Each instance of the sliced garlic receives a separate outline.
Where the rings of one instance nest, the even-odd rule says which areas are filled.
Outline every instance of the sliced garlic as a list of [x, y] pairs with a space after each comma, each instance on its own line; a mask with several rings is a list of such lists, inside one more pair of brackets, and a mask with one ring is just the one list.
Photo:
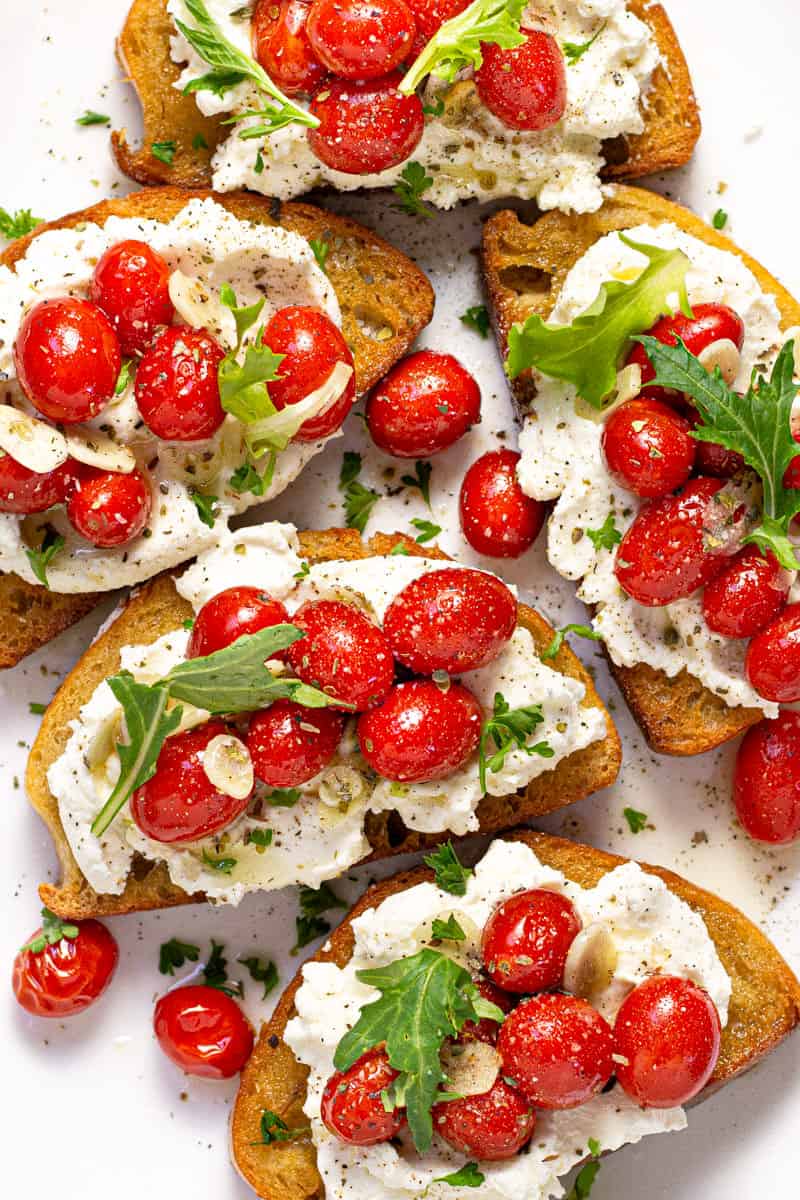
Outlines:
[[339, 361], [322, 385], [298, 403], [287, 407], [262, 420], [251, 423], [247, 428], [248, 439], [251, 444], [268, 439], [274, 449], [285, 449], [304, 423], [323, 414], [339, 400], [349, 385], [354, 370], [348, 365]]
[[203, 771], [214, 787], [225, 794], [239, 800], [246, 799], [254, 788], [254, 769], [250, 754], [246, 746], [235, 735], [223, 734], [215, 737], [209, 742], [202, 756]]
[[729, 339], [719, 339], [706, 347], [697, 357], [702, 366], [711, 373], [718, 367], [726, 384], [733, 385], [739, 373], [741, 362], [741, 355], [735, 343]]
[[638, 396], [642, 389], [642, 369], [639, 363], [631, 363], [618, 372], [617, 379], [617, 394], [616, 401], [621, 404]]
[[43, 421], [33, 418], [9, 405], [0, 405], [0, 448], [26, 469], [39, 474], [46, 474], [65, 464], [69, 456], [66, 438], [57, 429]]
[[318, 786], [318, 796], [323, 803], [333, 808], [348, 808], [352, 804], [364, 800], [367, 795], [367, 785], [363, 776], [353, 767], [342, 762], [326, 769]]
[[600, 995], [612, 982], [618, 959], [617, 949], [612, 935], [606, 924], [594, 923], [583, 929], [574, 940], [567, 955], [564, 976], [564, 986], [567, 991], [579, 997], [589, 1000]]
[[74, 433], [67, 435], [66, 442], [70, 456], [82, 463], [104, 470], [120, 473], [131, 473], [136, 467], [136, 458], [129, 448], [118, 443], [106, 435], [94, 431], [81, 434]]
[[183, 322], [195, 328], [206, 328], [228, 347], [232, 349], [236, 344], [236, 326], [233, 314], [222, 302], [218, 294], [212, 291], [207, 282], [199, 278], [188, 276], [179, 270], [174, 270], [169, 279], [169, 294], [176, 312]]
[[476, 1040], [458, 1044], [451, 1043], [444, 1046], [441, 1053], [441, 1064], [447, 1080], [446, 1084], [447, 1090], [461, 1096], [483, 1095], [493, 1087], [499, 1074], [502, 1060], [495, 1046]]

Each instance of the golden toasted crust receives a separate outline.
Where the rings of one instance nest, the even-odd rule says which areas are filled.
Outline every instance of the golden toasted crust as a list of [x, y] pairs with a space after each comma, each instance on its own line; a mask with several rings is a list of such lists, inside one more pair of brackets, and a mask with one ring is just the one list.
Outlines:
[[[325, 238], [331, 243], [326, 269], [341, 305], [344, 335], [354, 354], [359, 394], [371, 388], [409, 348], [420, 331], [431, 320], [435, 295], [425, 275], [404, 255], [362, 225], [307, 204], [276, 204], [250, 193], [231, 193], [221, 197], [206, 189], [189, 191], [176, 187], [160, 187], [109, 200], [37, 227], [33, 233], [14, 242], [0, 256], [0, 264], [11, 267], [25, 254], [32, 240], [49, 230], [73, 227], [86, 221], [103, 225], [110, 216], [170, 221], [190, 199], [212, 197], [241, 220], [287, 228], [309, 240]], [[96, 595], [57, 595], [11, 575], [0, 575], [0, 667], [10, 667], [88, 613], [101, 597]]]
[[[596, 240], [610, 232], [638, 225], [672, 222], [697, 238], [740, 257], [756, 277], [762, 289], [775, 297], [785, 329], [800, 323], [800, 305], [773, 276], [729, 240], [686, 209], [652, 192], [617, 185], [598, 213], [580, 216], [549, 213], [527, 226], [511, 211], [500, 212], [485, 224], [482, 253], [486, 284], [500, 351], [505, 356], [510, 327], [535, 312], [547, 318], [570, 270]], [[672, 679], [644, 664], [629, 669], [610, 663], [611, 669], [650, 745], [660, 753], [692, 756], [711, 749], [738, 735], [763, 717], [759, 708], [732, 708], [685, 671]], [[535, 391], [528, 372], [512, 385], [514, 396], [521, 414], [535, 402]]]
[[[714, 895], [665, 870], [643, 864], [645, 870], [662, 878], [671, 890], [701, 915], [733, 985], [728, 1025], [723, 1033], [720, 1058], [704, 1097], [754, 1065], [794, 1029], [800, 1017], [800, 984], [772, 944], [743, 914]], [[309, 1137], [286, 1143], [261, 1144], [259, 1126], [262, 1110], [275, 1111], [292, 1129], [308, 1123], [302, 1111], [306, 1093], [307, 1069], [299, 1064], [283, 1038], [301, 980], [302, 967], [280, 1000], [272, 1018], [262, 1028], [257, 1045], [243, 1074], [232, 1118], [231, 1139], [233, 1162], [262, 1200], [323, 1200], [324, 1188], [316, 1168], [314, 1147]], [[539, 833], [518, 831], [508, 837], [528, 844], [544, 863], [564, 873], [567, 878], [584, 887], [593, 887], [604, 874], [626, 861], [596, 849]], [[432, 872], [421, 867], [370, 888], [312, 961], [331, 961], [344, 967], [353, 952], [352, 919], [398, 892], [432, 878]]]
[[[185, 96], [173, 86], [181, 71], [170, 59], [169, 40], [175, 29], [166, 11], [166, 0], [134, 0], [117, 44], [118, 58], [140, 97], [145, 132], [140, 150], [129, 146], [124, 130], [112, 133], [112, 145], [120, 170], [143, 184], [172, 183], [190, 187], [211, 183], [211, 158], [218, 142], [228, 134], [220, 119], [201, 116], [194, 95]], [[628, 0], [628, 8], [650, 26], [662, 57], [654, 75], [653, 84], [644, 104], [645, 130], [639, 135], [606, 142], [603, 148], [608, 164], [603, 173], [605, 179], [635, 178], [683, 165], [690, 159], [700, 133], [700, 118], [688, 67], [674, 31], [663, 7], [644, 0]], [[171, 165], [152, 156], [152, 145], [170, 141], [177, 147]]]
[[[43, 884], [39, 890], [44, 903], [53, 911], [72, 920], [166, 907], [204, 899], [201, 895], [190, 897], [170, 882], [165, 866], [138, 861], [122, 896], [98, 896], [84, 878], [72, 854], [59, 817], [57, 803], [47, 785], [47, 770], [63, 751], [70, 734], [69, 724], [104, 679], [118, 670], [120, 650], [125, 645], [148, 644], [179, 626], [192, 610], [174, 589], [171, 575], [160, 575], [134, 596], [117, 619], [90, 648], [63, 683], [45, 715], [29, 759], [26, 777], [27, 796], [47, 825], [54, 840], [63, 871], [60, 885]], [[619, 739], [610, 717], [606, 712], [607, 734], [604, 740], [578, 751], [532, 782], [526, 791], [503, 798], [486, 797], [478, 809], [482, 833], [495, 833], [562, 807], [614, 783], [622, 759]], [[336, 559], [350, 560], [387, 553], [401, 540], [411, 554], [447, 558], [441, 552], [422, 547], [403, 535], [376, 534], [366, 546], [352, 529], [301, 533], [302, 555], [312, 563]], [[365, 862], [426, 848], [440, 843], [442, 836], [424, 835], [407, 830], [396, 813], [367, 814], [367, 835], [373, 852]], [[584, 683], [586, 689], [585, 706], [603, 707], [590, 676], [566, 644], [553, 662], [555, 669]], [[538, 649], [544, 649], [552, 640], [554, 631], [535, 611], [520, 605], [518, 623], [530, 631]]]

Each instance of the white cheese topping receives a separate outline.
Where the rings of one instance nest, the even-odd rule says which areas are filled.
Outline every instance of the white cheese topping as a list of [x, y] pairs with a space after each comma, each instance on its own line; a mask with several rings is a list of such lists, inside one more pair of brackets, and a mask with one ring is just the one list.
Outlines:
[[[548, 528], [548, 558], [564, 577], [582, 581], [577, 595], [588, 604], [599, 606], [593, 624], [602, 637], [615, 664], [628, 667], [644, 662], [672, 677], [685, 668], [730, 706], [758, 706], [769, 716], [777, 715], [778, 707], [763, 700], [747, 682], [744, 671], [746, 642], [715, 635], [704, 622], [700, 593], [662, 607], [648, 608], [631, 599], [618, 585], [613, 571], [616, 551], [596, 548], [584, 530], [601, 528], [610, 512], [620, 533], [628, 530], [642, 502], [611, 479], [601, 453], [602, 419], [576, 412], [574, 386], [536, 375], [537, 397], [521, 431], [519, 477], [522, 488], [537, 500], [556, 500]], [[746, 333], [736, 387], [745, 390], [755, 364], [771, 365], [782, 342], [779, 313], [774, 298], [764, 293], [752, 273], [738, 256], [711, 246], [667, 223], [656, 227], [640, 226], [627, 232], [632, 240], [668, 248], [681, 248], [692, 262], [687, 281], [690, 303], [722, 303], [731, 306], [744, 321]], [[615, 232], [598, 240], [569, 272], [550, 321], [566, 324], [592, 303], [602, 282], [616, 277], [631, 279], [631, 271], [646, 265], [643, 256], [624, 244]]]
[[[363, 1006], [378, 997], [374, 989], [358, 981], [355, 973], [412, 955], [431, 941], [432, 920], [454, 914], [468, 937], [452, 951], [468, 969], [480, 970], [480, 934], [494, 908], [519, 890], [542, 887], [568, 895], [585, 925], [601, 921], [611, 933], [618, 955], [616, 974], [597, 1006], [612, 1024], [627, 992], [656, 971], [690, 979], [707, 991], [725, 1025], [732, 986], [702, 919], [660, 881], [631, 862], [607, 874], [594, 889], [582, 889], [542, 863], [525, 844], [496, 841], [476, 867], [462, 899], [426, 883], [394, 895], [353, 921], [354, 953], [342, 970], [332, 963], [306, 963], [296, 1001], [297, 1015], [288, 1023], [284, 1038], [302, 1064], [310, 1068], [305, 1111], [311, 1121], [318, 1166], [324, 1181], [326, 1200], [466, 1200], [476, 1192], [433, 1181], [462, 1167], [465, 1160], [436, 1135], [430, 1153], [420, 1156], [405, 1134], [395, 1143], [366, 1148], [348, 1147], [326, 1129], [320, 1118], [320, 1098], [333, 1069], [333, 1058], [338, 1042], [355, 1022]], [[647, 1134], [679, 1130], [687, 1125], [683, 1109], [642, 1110], [617, 1087], [573, 1110], [536, 1113], [536, 1129], [528, 1151], [504, 1163], [480, 1163], [485, 1180], [478, 1193], [483, 1200], [544, 1200], [564, 1195], [560, 1178], [585, 1157], [590, 1137], [606, 1152], [637, 1141]]]
[[[111, 792], [120, 769], [115, 744], [119, 734], [120, 708], [106, 683], [102, 683], [81, 711], [67, 746], [48, 772], [49, 787], [58, 801], [62, 824], [80, 867], [96, 892], [118, 894], [123, 890], [135, 850], [151, 861], [165, 861], [174, 882], [189, 892], [203, 891], [214, 899], [236, 904], [249, 891], [271, 889], [298, 882], [314, 886], [336, 876], [370, 852], [363, 827], [367, 811], [397, 810], [409, 829], [464, 834], [478, 829], [477, 807], [482, 797], [476, 757], [446, 780], [435, 784], [395, 784], [375, 778], [357, 752], [353, 721], [349, 724], [337, 760], [306, 785], [293, 808], [256, 804], [223, 835], [223, 844], [212, 838], [188, 847], [168, 847], [147, 839], [136, 827], [126, 807], [99, 841], [91, 832], [91, 822]], [[274, 523], [218, 536], [218, 546], [200, 556], [178, 581], [178, 590], [198, 610], [208, 598], [231, 586], [259, 586], [294, 612], [305, 600], [337, 597], [359, 605], [380, 623], [390, 601], [414, 579], [447, 565], [430, 559], [399, 556], [318, 564], [298, 583], [301, 561], [294, 527]], [[548, 741], [555, 754], [548, 759], [515, 748], [500, 771], [487, 773], [488, 794], [502, 796], [520, 789], [572, 753], [606, 736], [603, 711], [582, 706], [586, 688], [540, 661], [529, 633], [520, 627], [499, 657], [485, 668], [462, 676], [488, 714], [499, 690], [513, 707], [541, 703], [544, 720], [535, 730], [535, 742]], [[155, 682], [185, 657], [188, 633], [181, 629], [145, 647], [125, 647], [121, 666], [143, 682]], [[237, 862], [230, 875], [222, 875], [203, 862], [203, 850], [214, 859], [222, 851]], [[272, 845], [265, 850], [244, 841], [247, 832], [267, 827], [273, 831]], [[207, 714], [192, 709], [184, 713], [183, 727], [205, 721]]]
[[[560, 43], [585, 43], [602, 29], [596, 40], [573, 66], [567, 66], [568, 100], [564, 117], [555, 127], [541, 132], [513, 131], [492, 115], [462, 79], [459, 89], [470, 93], [465, 105], [453, 98], [442, 116], [427, 117], [423, 138], [410, 157], [425, 167], [434, 182], [423, 198], [442, 208], [451, 208], [461, 199], [517, 196], [536, 200], [541, 209], [595, 211], [601, 204], [602, 141], [643, 131], [646, 96], [660, 54], [648, 26], [626, 10], [625, 0], [535, 0], [529, 5], [526, 26], [545, 28]], [[406, 164], [375, 175], [358, 176], [331, 170], [313, 154], [304, 128], [291, 124], [265, 140], [241, 140], [240, 131], [259, 122], [251, 118], [238, 124], [218, 147], [212, 163], [214, 187], [222, 192], [243, 187], [287, 199], [328, 183], [340, 190], [394, 186]], [[242, 12], [238, 0], [207, 0], [208, 10], [232, 44], [251, 55], [250, 22], [235, 15]], [[194, 93], [199, 107], [208, 116], [260, 107], [258, 95], [246, 82], [219, 97], [207, 91]], [[178, 31], [172, 39], [172, 59], [185, 67], [175, 85], [179, 90], [209, 69]], [[170, 15], [192, 25], [183, 0], [168, 0]], [[434, 81], [428, 83], [425, 104], [431, 107], [444, 89]], [[255, 170], [259, 150], [264, 170]]]

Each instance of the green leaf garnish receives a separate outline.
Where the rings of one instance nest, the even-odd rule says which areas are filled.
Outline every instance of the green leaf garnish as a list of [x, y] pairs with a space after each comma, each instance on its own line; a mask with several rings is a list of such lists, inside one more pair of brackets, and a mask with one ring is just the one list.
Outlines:
[[423, 194], [430, 189], [434, 181], [421, 164], [415, 161], [410, 161], [405, 167], [398, 182], [393, 190], [400, 202], [393, 207], [412, 216], [432, 217], [434, 213], [422, 200]]
[[231, 875], [237, 864], [237, 859], [230, 857], [213, 858], [205, 848], [202, 854], [203, 864], [213, 870], [229, 876]]
[[20, 953], [27, 951], [34, 954], [40, 954], [49, 946], [58, 944], [62, 939], [73, 940], [79, 936], [79, 927], [71, 923], [66, 923], [49, 909], [45, 907], [41, 910], [42, 920], [41, 932], [28, 943], [20, 948]]
[[256, 828], [249, 831], [247, 836], [248, 842], [256, 846], [256, 851], [260, 854], [264, 853], [267, 848], [272, 845], [273, 839], [273, 831], [270, 829]]
[[325, 237], [318, 239], [310, 239], [309, 245], [313, 253], [318, 265], [323, 272], [327, 275], [327, 261], [330, 251], [330, 242]]
[[[481, 736], [479, 751], [479, 771], [481, 787], [485, 793], [487, 784], [487, 771], [497, 772], [502, 769], [508, 754], [515, 749], [520, 749], [530, 756], [535, 754], [545, 758], [553, 758], [554, 752], [546, 741], [530, 746], [527, 739], [544, 720], [541, 705], [531, 705], [512, 710], [500, 692], [495, 694], [493, 715], [485, 721]], [[494, 744], [494, 753], [487, 757], [490, 742]]]
[[32, 216], [31, 209], [19, 209], [13, 214], [0, 207], [0, 237], [6, 240], [13, 240], [25, 236], [34, 230], [42, 222], [41, 218]]
[[279, 982], [279, 975], [275, 963], [270, 960], [265, 961], [257, 956], [252, 956], [245, 958], [239, 958], [238, 962], [247, 968], [253, 980], [264, 985], [262, 1000], [266, 998]]
[[594, 1161], [588, 1163], [581, 1169], [576, 1177], [574, 1186], [566, 1200], [585, 1200], [589, 1197], [601, 1164], [596, 1160], [601, 1153], [600, 1144], [595, 1138], [588, 1138], [588, 1150]]
[[439, 846], [434, 852], [424, 857], [424, 863], [434, 871], [436, 885], [441, 889], [456, 896], [464, 896], [466, 892], [468, 879], [473, 875], [473, 871], [462, 864], [458, 858], [451, 841]]
[[43, 586], [49, 590], [49, 583], [47, 577], [47, 570], [54, 557], [63, 547], [65, 543], [64, 537], [47, 525], [41, 545], [37, 548], [26, 548], [26, 555], [36, 577]]
[[424, 519], [419, 518], [411, 519], [411, 524], [419, 531], [418, 535], [415, 539], [417, 543], [424, 544], [436, 538], [442, 531], [442, 527]]
[[216, 520], [216, 516], [215, 507], [218, 502], [218, 497], [214, 495], [204, 495], [192, 489], [190, 492], [190, 496], [197, 510], [201, 522], [209, 528], [213, 528]]
[[230, 489], [239, 494], [249, 493], [259, 497], [264, 495], [266, 491], [266, 484], [265, 477], [260, 474], [252, 464], [242, 464], [231, 476], [229, 481]]
[[407, 487], [418, 490], [427, 506], [431, 508], [430, 495], [430, 481], [432, 473], [432, 466], [430, 462], [417, 460], [415, 464], [415, 475], [405, 475], [401, 477], [401, 482]]
[[415, 61], [399, 86], [399, 90], [406, 95], [412, 94], [429, 74], [448, 82], [453, 82], [460, 71], [470, 67], [478, 70], [483, 61], [482, 45], [495, 44], [506, 49], [516, 48], [526, 41], [519, 27], [528, 0], [474, 0], [465, 10], [442, 25]]
[[465, 941], [466, 935], [454, 915], [451, 914], [446, 921], [436, 918], [432, 924], [432, 935], [434, 939], [442, 940]]
[[294, 574], [294, 578], [299, 581], [300, 581], [308, 577], [310, 573], [310, 564], [306, 561], [302, 561], [300, 567], [299, 571]]
[[346, 909], [348, 904], [335, 894], [328, 884], [323, 883], [319, 889], [301, 886], [299, 894], [300, 914], [296, 919], [297, 942], [290, 952], [294, 955], [307, 945], [330, 931], [330, 924], [323, 918], [322, 914], [332, 909]]
[[278, 1115], [270, 1110], [262, 1110], [260, 1125], [260, 1142], [252, 1143], [256, 1145], [269, 1145], [275, 1142], [285, 1142], [293, 1140], [309, 1132], [310, 1126], [298, 1127], [291, 1130]]
[[115, 397], [122, 395], [130, 383], [131, 375], [131, 370], [133, 363], [133, 359], [125, 359], [122, 363], [118, 377], [115, 386], [114, 393]]
[[359, 482], [357, 477], [360, 473], [362, 462], [361, 455], [355, 452], [345, 452], [340, 473], [339, 487], [344, 494], [345, 513], [347, 526], [363, 533], [373, 508], [380, 498], [378, 493]]
[[184, 966], [186, 962], [197, 962], [199, 958], [200, 948], [192, 944], [182, 942], [178, 939], [173, 938], [160, 946], [159, 957], [159, 970], [161, 974], [173, 976], [176, 970]]
[[241, 983], [229, 980], [227, 974], [227, 961], [224, 955], [224, 946], [217, 943], [212, 938], [211, 945], [212, 949], [203, 973], [204, 983], [208, 986], [216, 989], [232, 997], [240, 997], [243, 992]]
[[578, 636], [597, 641], [601, 641], [602, 637], [589, 626], [578, 624], [569, 624], [556, 632], [553, 639], [546, 649], [541, 652], [540, 659], [545, 661], [555, 658], [559, 652], [567, 635], [572, 633]]
[[39, 702], [29, 702], [29, 711], [31, 715], [43, 715], [47, 709], [47, 705]]
[[426, 116], [441, 117], [445, 111], [445, 103], [443, 97], [438, 97], [433, 104], [423, 104], [423, 112]]
[[485, 1176], [478, 1168], [477, 1162], [470, 1162], [454, 1173], [434, 1179], [433, 1183], [446, 1183], [454, 1187], [479, 1188], [485, 1181]]
[[205, 137], [202, 133], [198, 132], [194, 136], [192, 140], [192, 146], [194, 150], [208, 149], [208, 143]]
[[714, 214], [712, 218], [712, 225], [714, 229], [720, 231], [724, 229], [728, 222], [729, 217], [727, 212], [720, 207]]
[[461, 315], [460, 320], [464, 325], [473, 330], [485, 339], [489, 336], [490, 326], [490, 318], [488, 310], [486, 306], [481, 304], [469, 308]]
[[275, 788], [265, 794], [264, 797], [268, 804], [274, 807], [294, 807], [301, 797], [302, 794], [300, 788], [293, 788], [285, 789]]
[[624, 816], [632, 833], [637, 834], [646, 828], [648, 821], [648, 814], [640, 812], [630, 807], [626, 807], [623, 811]]
[[598, 530], [586, 529], [585, 533], [592, 542], [596, 550], [606, 549], [610, 551], [622, 541], [622, 535], [616, 527], [614, 513], [610, 511], [603, 525]]
[[281, 378], [279, 368], [285, 356], [274, 353], [268, 346], [251, 344], [246, 347], [243, 362], [239, 362], [234, 351], [226, 355], [220, 363], [218, 370], [221, 403], [224, 410], [245, 424], [250, 424], [275, 414], [276, 410], [269, 397], [267, 384]]
[[170, 141], [151, 143], [151, 153], [153, 157], [167, 165], [172, 165], [177, 147], [175, 141]]
[[562, 43], [562, 49], [568, 66], [571, 66], [578, 62], [583, 56], [599, 38], [606, 28], [607, 22], [604, 21], [602, 25], [590, 39], [582, 43], [566, 42]]
[[83, 115], [76, 119], [76, 123], [80, 126], [85, 126], [106, 125], [110, 124], [110, 116], [91, 110], [86, 110]]
[[389, 553], [389, 556], [408, 556], [410, 553], [407, 547], [403, 543], [399, 542], [392, 547]]

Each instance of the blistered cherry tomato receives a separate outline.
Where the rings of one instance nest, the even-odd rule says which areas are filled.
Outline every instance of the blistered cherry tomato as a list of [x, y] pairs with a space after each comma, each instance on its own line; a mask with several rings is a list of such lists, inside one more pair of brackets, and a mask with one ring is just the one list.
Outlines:
[[84, 300], [66, 297], [40, 301], [22, 319], [14, 346], [14, 361], [20, 385], [38, 411], [53, 421], [66, 424], [83, 422], [97, 415], [113, 397], [121, 367], [121, 354], [119, 342], [109, 319], [96, 305]]
[[531, 1138], [535, 1125], [535, 1112], [520, 1092], [499, 1076], [488, 1092], [436, 1105], [432, 1110], [433, 1126], [436, 1133], [458, 1152], [478, 1161], [502, 1161], [513, 1157]]
[[[783, 481], [783, 486], [788, 489], [793, 490], [800, 490], [800, 455], [794, 458], [785, 471]], [[800, 430], [792, 430], [793, 436], [796, 441], [800, 442]]]
[[567, 104], [567, 80], [564, 56], [555, 38], [542, 30], [522, 30], [526, 41], [514, 49], [504, 49], [494, 43], [482, 44], [483, 64], [476, 72], [475, 81], [479, 96], [488, 109], [508, 127], [520, 130], [545, 130], [561, 120]]
[[712, 631], [729, 638], [751, 638], [768, 624], [782, 609], [788, 596], [789, 586], [786, 574], [772, 553], [763, 554], [756, 546], [746, 546], [734, 558], [730, 559], [720, 574], [706, 586], [703, 598], [703, 609], [706, 623]]
[[127, 240], [110, 247], [103, 255], [95, 268], [92, 283], [92, 300], [105, 312], [117, 334], [123, 354], [129, 356], [144, 352], [152, 341], [158, 328], [169, 325], [173, 319], [174, 309], [169, 293], [170, 268], [165, 259], [143, 241]]
[[[742, 472], [746, 465], [743, 456], [716, 443], [699, 440], [695, 440], [695, 474], [702, 476], [709, 476], [724, 479], [730, 479]], [[700, 427], [703, 423], [696, 409], [689, 403], [680, 401], [680, 412], [694, 429]]]
[[358, 723], [358, 735], [361, 752], [368, 764], [382, 777], [397, 782], [427, 782], [446, 778], [465, 764], [477, 749], [483, 719], [480, 704], [472, 693], [460, 685], [453, 684], [445, 690], [430, 681], [415, 681], [396, 685], [380, 707], [362, 716]]
[[475, 379], [453, 356], [424, 350], [409, 356], [396, 365], [371, 393], [366, 408], [367, 425], [373, 441], [387, 453], [399, 458], [426, 458], [439, 453], [458, 441], [480, 418], [481, 394]]
[[[496, 1020], [486, 1017], [476, 1021], [466, 1021], [455, 1041], [459, 1044], [464, 1044], [471, 1041], [481, 1041], [492, 1045], [496, 1044], [500, 1026]], [[496, 1006], [506, 1015], [512, 1010], [518, 998], [510, 995], [487, 979], [475, 980], [478, 991], [483, 999], [488, 1001]]]
[[344, 717], [331, 709], [311, 709], [287, 700], [278, 700], [269, 708], [251, 718], [246, 741], [252, 759], [256, 777], [269, 786], [279, 788], [294, 788], [306, 783], [320, 772], [335, 757], [344, 729]]
[[775, 844], [789, 844], [800, 835], [800, 713], [784, 710], [773, 720], [765, 720], [748, 730], [738, 750], [734, 778], [734, 799], [739, 820], [748, 835], [759, 841]]
[[150, 780], [135, 791], [130, 802], [131, 816], [144, 835], [162, 844], [169, 844], [194, 841], [221, 832], [247, 809], [250, 798], [237, 799], [218, 790], [208, 777], [203, 767], [202, 754], [214, 738], [229, 734], [231, 730], [220, 720], [211, 720], [205, 725], [168, 737], [159, 754], [155, 773]]
[[760, 632], [751, 640], [746, 657], [746, 673], [751, 684], [764, 699], [778, 703], [792, 703], [800, 700], [800, 602], [788, 606]]
[[29, 470], [7, 454], [0, 452], [0, 511], [21, 514], [38, 513], [65, 501], [75, 483], [73, 464], [69, 462], [51, 472], [37, 473]]
[[504, 1076], [512, 1078], [525, 1097], [536, 1107], [557, 1110], [576, 1107], [586, 1102], [604, 1087], [613, 1072], [614, 1037], [611, 1029], [602, 1016], [587, 1002], [574, 996], [555, 993], [545, 993], [524, 1001], [506, 1018], [497, 1041], [502, 1059]]
[[147, 426], [156, 436], [165, 440], [186, 441], [204, 440], [212, 437], [224, 420], [225, 415], [220, 402], [218, 368], [224, 356], [223, 350], [207, 331], [194, 329], [184, 324], [166, 329], [142, 358], [137, 369], [135, 383], [136, 403]]
[[691, 981], [669, 976], [652, 976], [628, 995], [618, 1014], [614, 1028], [616, 1075], [621, 1087], [644, 1108], [668, 1108], [685, 1104], [698, 1094], [709, 1080], [719, 1056], [721, 1032], [719, 1015], [709, 995]]
[[87, 468], [77, 473], [75, 487], [71, 490], [67, 503], [67, 515], [75, 530], [90, 543], [101, 548], [112, 548], [126, 544], [140, 535], [147, 525], [152, 509], [152, 491], [142, 472], [138, 470], [125, 474]]
[[174, 989], [159, 999], [154, 1011], [154, 1029], [159, 1045], [168, 1058], [187, 1074], [213, 1080], [228, 1079], [240, 1072], [250, 1057], [254, 1041], [253, 1030], [239, 1005], [229, 996], [218, 989], [201, 985], [193, 985]]
[[[323, 385], [339, 362], [354, 367], [352, 354], [341, 332], [325, 313], [311, 307], [290, 306], [277, 311], [265, 328], [263, 340], [274, 352], [285, 356], [279, 368], [280, 378], [269, 384], [270, 397], [278, 411], [300, 402]], [[342, 396], [321, 414], [303, 423], [293, 440], [300, 442], [313, 442], [330, 436], [341, 427], [355, 400], [355, 373]]]
[[546, 509], [543, 504], [527, 496], [519, 485], [516, 472], [520, 454], [507, 449], [484, 453], [467, 471], [460, 491], [460, 521], [465, 538], [474, 550], [489, 557], [517, 558], [533, 545], [544, 523]]
[[363, 81], [334, 80], [316, 93], [311, 105], [311, 113], [321, 121], [319, 127], [307, 131], [308, 140], [315, 155], [329, 167], [346, 174], [361, 175], [379, 173], [398, 165], [410, 157], [420, 140], [424, 129], [424, 116], [422, 103], [418, 95], [405, 96], [397, 89], [402, 77], [397, 72], [380, 79]]
[[321, 1117], [328, 1130], [347, 1144], [358, 1146], [369, 1146], [388, 1141], [398, 1133], [406, 1121], [402, 1109], [386, 1112], [381, 1095], [394, 1081], [399, 1073], [391, 1067], [385, 1050], [377, 1048], [364, 1053], [346, 1072], [337, 1072], [327, 1082], [321, 1102]]
[[414, 580], [396, 596], [386, 611], [383, 627], [395, 657], [404, 665], [417, 674], [429, 675], [442, 670], [454, 675], [480, 668], [495, 660], [508, 644], [516, 628], [518, 603], [509, 588], [494, 575], [467, 568], [445, 568], [428, 572]]
[[581, 928], [581, 921], [572, 903], [566, 897], [545, 889], [533, 889], [510, 897], [492, 913], [483, 931], [482, 952], [484, 967], [488, 975], [500, 987], [513, 993], [531, 993], [558, 986], [562, 983], [566, 957], [571, 945]]
[[[64, 1018], [80, 1013], [94, 1003], [107, 988], [116, 969], [118, 960], [118, 946], [113, 936], [104, 925], [93, 919], [77, 923], [78, 937], [64, 937], [36, 952], [30, 948], [20, 950], [14, 961], [12, 980], [13, 991], [18, 1002], [24, 1009], [35, 1016], [51, 1018]], [[43, 934], [39, 928], [28, 942], [33, 943]]]
[[310, 42], [318, 58], [336, 75], [343, 79], [363, 80], [381, 77], [398, 67], [408, 56], [416, 34], [416, 21], [405, 0], [313, 0], [309, 13], [307, 29]]
[[609, 472], [616, 481], [637, 495], [649, 498], [667, 495], [686, 483], [694, 466], [696, 441], [690, 435], [690, 424], [671, 407], [655, 400], [638, 398], [624, 403], [614, 410], [605, 423], [602, 436], [602, 447]]
[[318, 88], [327, 76], [327, 70], [315, 55], [308, 36], [307, 25], [309, 10], [309, 0], [258, 0], [252, 19], [252, 43], [254, 56], [270, 77], [287, 95], [310, 94]]
[[[266, 628], [290, 623], [290, 617], [284, 605], [255, 587], [238, 586], [230, 588], [218, 594], [205, 603], [198, 613], [193, 626], [187, 649], [187, 658], [204, 657], [225, 648], [243, 636], [255, 634]], [[280, 651], [273, 657], [285, 659], [285, 651]]]
[[[708, 303], [693, 305], [693, 317], [688, 317], [680, 312], [662, 318], [646, 333], [666, 345], [676, 345], [679, 337], [692, 354], [698, 356], [716, 341], [729, 340], [741, 351], [744, 340], [744, 323], [734, 310], [722, 304]], [[642, 368], [642, 384], [650, 385], [656, 374], [643, 346], [638, 342], [627, 356], [626, 365], [637, 364]], [[641, 394], [667, 402], [676, 400], [676, 392], [658, 386], [645, 386]]]
[[465, 10], [471, 0], [407, 0], [408, 5], [414, 14], [417, 24], [417, 35], [409, 59], [410, 63], [415, 60], [444, 23], [450, 20]]
[[301, 680], [319, 688], [337, 700], [360, 711], [375, 707], [387, 697], [394, 679], [394, 663], [389, 643], [383, 631], [355, 607], [331, 599], [304, 603], [294, 615], [292, 623], [307, 635], [288, 649], [288, 657], [293, 670]]

